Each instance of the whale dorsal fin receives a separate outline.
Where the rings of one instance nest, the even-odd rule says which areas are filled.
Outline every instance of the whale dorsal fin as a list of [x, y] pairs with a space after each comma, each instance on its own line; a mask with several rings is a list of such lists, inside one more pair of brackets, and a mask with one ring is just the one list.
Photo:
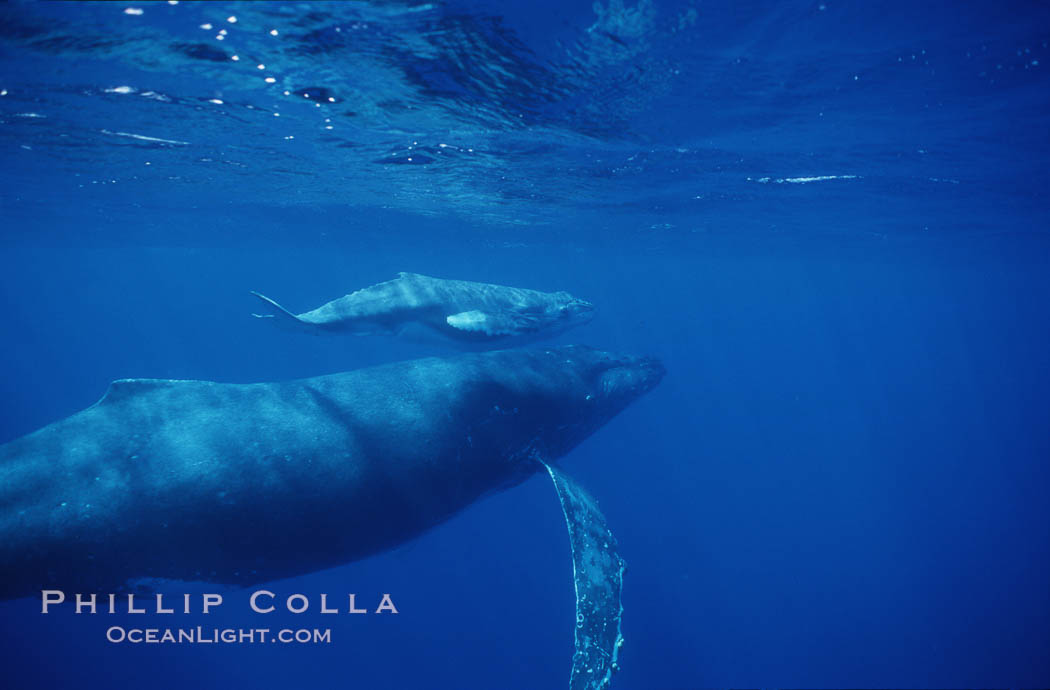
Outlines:
[[603, 690], [608, 687], [613, 674], [619, 670], [618, 655], [623, 643], [620, 626], [622, 613], [621, 594], [625, 565], [618, 552], [618, 545], [594, 499], [565, 474], [540, 459], [552, 479], [561, 503], [570, 538], [576, 599], [575, 650], [569, 684], [570, 690]]
[[111, 382], [104, 395], [95, 405], [111, 404], [149, 391], [172, 387], [177, 384], [187, 382], [180, 380], [156, 379], [119, 379]]

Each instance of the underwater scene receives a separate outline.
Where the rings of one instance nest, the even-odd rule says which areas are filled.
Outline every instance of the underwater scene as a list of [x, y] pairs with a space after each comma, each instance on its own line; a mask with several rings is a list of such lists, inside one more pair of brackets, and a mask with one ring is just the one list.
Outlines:
[[1050, 675], [1050, 4], [1029, 2], [728, 2], [721, 0], [187, 2], [10, 2], [0, 4], [0, 306], [3, 310], [0, 379], [0, 688], [682, 689], [728, 687], [1048, 687]]

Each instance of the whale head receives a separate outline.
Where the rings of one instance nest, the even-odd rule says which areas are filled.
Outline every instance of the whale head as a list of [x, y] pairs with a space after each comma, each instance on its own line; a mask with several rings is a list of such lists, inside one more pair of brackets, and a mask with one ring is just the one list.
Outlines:
[[548, 328], [553, 331], [561, 332], [586, 323], [593, 319], [595, 312], [594, 305], [585, 300], [577, 298], [566, 292], [558, 292], [553, 295], [553, 303], [546, 309], [546, 316], [549, 321]]
[[473, 424], [475, 441], [482, 429], [493, 432], [493, 444], [504, 449], [498, 454], [510, 458], [537, 454], [549, 463], [564, 455], [637, 399], [657, 386], [664, 374], [664, 366], [656, 359], [607, 352], [584, 346], [568, 346], [533, 351], [513, 350], [489, 353], [485, 358], [492, 376], [487, 383], [474, 389], [474, 410], [485, 411], [485, 421]]
[[584, 400], [576, 402], [580, 409], [589, 433], [616, 415], [634, 401], [657, 386], [666, 372], [660, 360], [650, 357], [626, 355], [602, 351], [580, 346], [561, 349], [572, 364], [579, 377]]

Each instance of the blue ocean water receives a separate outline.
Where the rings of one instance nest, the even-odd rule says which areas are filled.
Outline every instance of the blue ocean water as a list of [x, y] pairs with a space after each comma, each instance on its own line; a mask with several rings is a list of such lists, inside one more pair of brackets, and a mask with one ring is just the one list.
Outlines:
[[[1046, 687], [1050, 682], [1050, 361], [1047, 163], [1050, 157], [1050, 9], [1040, 2], [599, 2], [10, 3], [0, 6], [0, 304], [4, 310], [0, 442], [11, 440], [94, 403], [112, 379], [130, 377], [277, 382], [436, 353], [433, 348], [382, 338], [318, 338], [270, 330], [250, 317], [257, 289], [300, 311], [404, 271], [574, 293], [598, 305], [598, 318], [555, 339], [662, 358], [665, 381], [560, 462], [599, 501], [626, 560], [622, 664], [613, 688], [764, 686]], [[549, 482], [540, 476], [479, 503], [402, 548], [360, 562], [270, 585], [278, 593], [393, 593], [398, 616], [273, 615], [265, 623], [331, 627], [332, 645], [113, 645], [104, 630], [135, 616], [41, 614], [35, 599], [0, 603], [4, 687], [156, 687], [553, 688], [567, 685], [573, 642], [572, 572], [564, 521]], [[179, 625], [247, 626], [246, 591], [232, 590], [217, 613], [176, 617]]]

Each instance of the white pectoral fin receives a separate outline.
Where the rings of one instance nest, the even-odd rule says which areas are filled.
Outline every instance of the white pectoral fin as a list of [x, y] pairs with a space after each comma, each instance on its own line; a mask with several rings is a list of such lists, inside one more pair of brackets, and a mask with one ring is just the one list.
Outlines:
[[488, 315], [481, 311], [473, 310], [454, 314], [446, 316], [446, 322], [454, 328], [467, 332], [488, 333], [490, 327]]
[[622, 581], [625, 565], [618, 553], [616, 541], [594, 499], [566, 475], [541, 460], [552, 480], [559, 497], [568, 528], [573, 561], [576, 596], [575, 650], [569, 684], [570, 690], [602, 690], [608, 687], [613, 674], [620, 669], [616, 660], [623, 641], [620, 630], [622, 611], [621, 599]]
[[478, 310], [472, 310], [449, 315], [446, 319], [447, 324], [459, 330], [480, 335], [497, 336], [514, 335], [529, 331], [533, 328], [535, 319], [529, 316], [507, 312], [485, 312]]

